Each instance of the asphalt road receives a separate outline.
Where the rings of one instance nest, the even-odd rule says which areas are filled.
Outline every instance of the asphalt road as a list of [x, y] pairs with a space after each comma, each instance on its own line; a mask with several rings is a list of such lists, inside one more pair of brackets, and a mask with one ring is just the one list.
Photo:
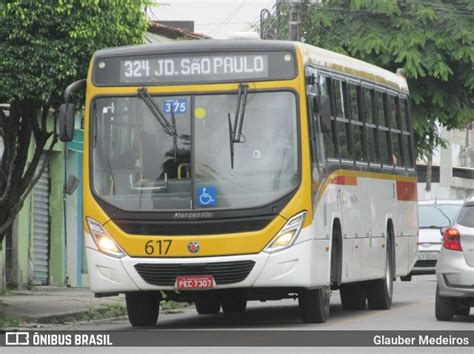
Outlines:
[[[349, 342], [344, 342], [345, 335], [340, 334], [341, 346], [335, 347], [253, 347], [246, 332], [256, 330], [269, 330], [270, 335], [275, 335], [274, 330], [372, 330], [378, 331], [389, 330], [440, 330], [445, 333], [451, 330], [463, 330], [472, 331], [474, 322], [474, 309], [471, 309], [471, 315], [463, 318], [457, 316], [452, 322], [440, 322], [435, 319], [434, 304], [436, 283], [434, 275], [413, 277], [413, 282], [401, 282], [397, 280], [394, 284], [394, 301], [391, 309], [381, 311], [366, 310], [358, 311], [342, 311], [338, 290], [332, 293], [331, 300], [331, 313], [328, 322], [323, 324], [303, 324], [299, 317], [297, 301], [291, 300], [264, 302], [250, 302], [247, 310], [244, 314], [226, 315], [222, 313], [215, 315], [198, 315], [193, 307], [172, 311], [161, 311], [156, 328], [145, 329], [149, 334], [156, 330], [158, 336], [174, 334], [168, 329], [190, 329], [192, 333], [177, 331], [193, 341], [203, 333], [198, 329], [218, 329], [225, 330], [244, 329], [248, 331], [232, 331], [232, 337], [242, 343], [243, 347], [207, 347], [191, 346], [179, 347], [181, 342], [177, 339], [175, 347], [151, 347], [143, 346], [138, 348], [124, 347], [96, 348], [87, 347], [79, 348], [35, 348], [35, 353], [60, 354], [67, 352], [90, 353], [129, 353], [134, 350], [143, 354], [150, 353], [220, 354], [224, 352], [229, 354], [254, 353], [282, 354], [293, 353], [322, 353], [333, 354], [337, 353], [366, 354], [393, 353], [441, 353], [473, 353], [473, 347], [351, 347]], [[145, 331], [141, 328], [131, 328], [127, 317], [113, 319], [57, 325], [43, 325], [35, 330], [96, 330], [106, 332], [110, 330]], [[8, 353], [31, 354], [31, 348], [6, 348]]]
[[[331, 298], [331, 310], [328, 322], [321, 324], [303, 324], [300, 319], [296, 300], [289, 300], [261, 302], [249, 302], [247, 310], [244, 314], [225, 315], [222, 312], [216, 315], [198, 315], [193, 307], [172, 311], [161, 311], [156, 329], [244, 329], [331, 330], [470, 330], [474, 329], [474, 308], [469, 317], [456, 317], [450, 322], [440, 322], [435, 319], [434, 308], [436, 282], [434, 275], [413, 276], [413, 282], [402, 282], [398, 280], [394, 283], [394, 298], [392, 308], [388, 310], [381, 310], [343, 311], [338, 291], [333, 292]], [[42, 329], [79, 330], [131, 330], [127, 317], [116, 319], [57, 325], [45, 325]]]

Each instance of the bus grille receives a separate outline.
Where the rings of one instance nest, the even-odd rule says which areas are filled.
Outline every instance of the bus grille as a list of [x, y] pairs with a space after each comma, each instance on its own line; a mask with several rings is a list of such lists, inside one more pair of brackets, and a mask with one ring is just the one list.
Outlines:
[[256, 217], [252, 217], [237, 219], [206, 220], [180, 221], [165, 221], [143, 220], [136, 221], [132, 220], [113, 219], [117, 226], [127, 233], [134, 235], [163, 235], [167, 236], [172, 235], [209, 235], [256, 231], [264, 229], [275, 217], [275, 215], [270, 216]]
[[217, 285], [231, 284], [245, 280], [255, 265], [254, 261], [246, 260], [248, 261], [221, 262], [213, 263], [179, 264], [136, 264], [135, 268], [140, 275], [147, 283], [162, 286], [174, 286], [177, 275], [212, 275]]

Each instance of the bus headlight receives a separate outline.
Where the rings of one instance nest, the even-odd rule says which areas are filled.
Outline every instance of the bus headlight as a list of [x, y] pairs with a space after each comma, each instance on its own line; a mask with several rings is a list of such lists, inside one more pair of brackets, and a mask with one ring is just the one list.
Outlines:
[[298, 236], [304, 222], [306, 214], [306, 210], [302, 212], [297, 214], [290, 219], [283, 227], [267, 246], [264, 251], [270, 253], [282, 250], [292, 246], [292, 245]]
[[100, 223], [90, 218], [86, 218], [87, 223], [91, 234], [94, 241], [97, 247], [101, 252], [113, 257], [120, 258], [124, 256], [124, 253], [107, 232]]

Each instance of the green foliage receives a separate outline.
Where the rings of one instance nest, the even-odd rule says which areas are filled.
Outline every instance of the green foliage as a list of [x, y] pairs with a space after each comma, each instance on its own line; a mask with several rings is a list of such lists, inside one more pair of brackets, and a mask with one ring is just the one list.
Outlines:
[[402, 67], [409, 84], [413, 104], [414, 124], [419, 155], [424, 156], [442, 141], [433, 126], [437, 121], [449, 129], [465, 127], [467, 122], [474, 119], [474, 0], [327, 0], [315, 7], [308, 7], [304, 12], [302, 28], [302, 35], [307, 43], [352, 56], [385, 68], [393, 72]]
[[[107, 47], [142, 43], [144, 34], [147, 28], [144, 6], [151, 4], [149, 0], [0, 0], [0, 103], [9, 105], [0, 107], [0, 136], [2, 148], [0, 159], [0, 243], [10, 230], [12, 224], [24, 201], [48, 163], [53, 147], [57, 140], [57, 134], [47, 127], [56, 125], [48, 123], [49, 117], [53, 116], [62, 100], [62, 96], [67, 86], [76, 80], [85, 78], [91, 57], [96, 50]], [[41, 166], [38, 166], [42, 154], [46, 156]], [[30, 148], [34, 142], [34, 151], [30, 159]]]
[[20, 324], [20, 320], [10, 316], [5, 313], [5, 310], [6, 304], [0, 301], [0, 331], [17, 326]]
[[92, 55], [96, 50], [107, 47], [141, 43], [147, 24], [142, 8], [149, 1], [141, 0], [60, 0], [56, 1], [16, 0], [10, 1], [0, 0], [0, 54], [0, 102], [21, 101], [27, 100], [40, 105], [46, 104], [55, 106], [61, 102], [61, 96], [68, 84], [78, 79], [86, 77], [89, 63]]

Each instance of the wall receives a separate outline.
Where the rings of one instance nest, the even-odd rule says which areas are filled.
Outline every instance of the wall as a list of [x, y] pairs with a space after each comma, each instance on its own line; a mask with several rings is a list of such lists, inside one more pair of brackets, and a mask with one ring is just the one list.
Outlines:
[[64, 156], [64, 144], [58, 142], [57, 149], [53, 154], [50, 164], [50, 201], [49, 210], [51, 219], [50, 228], [50, 259], [49, 263], [50, 277], [50, 285], [57, 286], [62, 286], [65, 279], [65, 242], [64, 203], [64, 171], [65, 167]]
[[[57, 286], [62, 286], [64, 282], [65, 264], [64, 210], [64, 154], [65, 146], [61, 143], [57, 143], [54, 148], [49, 165], [50, 171], [50, 190], [49, 203], [50, 225], [49, 267], [50, 285]], [[33, 271], [32, 252], [33, 242], [32, 201], [32, 193], [26, 198], [22, 208], [16, 219], [15, 239], [13, 244], [15, 256], [14, 258], [15, 262], [13, 266], [13, 281], [20, 290], [31, 286]], [[33, 146], [29, 154], [29, 159], [31, 159], [33, 152]]]

